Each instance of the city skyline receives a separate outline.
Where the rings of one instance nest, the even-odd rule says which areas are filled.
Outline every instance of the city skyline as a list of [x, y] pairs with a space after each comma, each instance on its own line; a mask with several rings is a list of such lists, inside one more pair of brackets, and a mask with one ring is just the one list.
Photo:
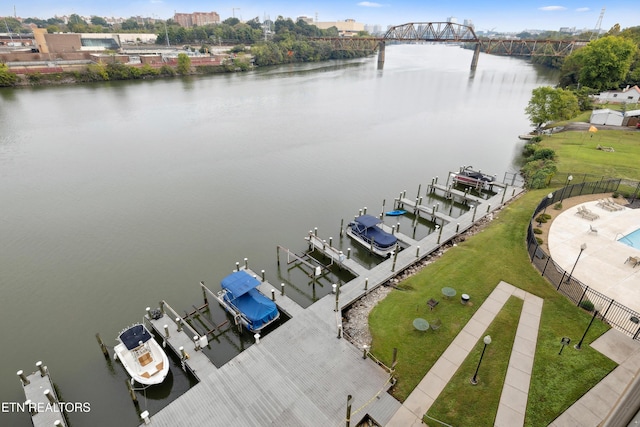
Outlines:
[[[113, 0], [109, 2], [62, 0], [54, 3], [49, 0], [34, 0], [27, 3], [15, 5], [15, 15], [23, 18], [34, 17], [45, 19], [55, 16], [69, 15], [74, 13], [83, 16], [122, 17], [140, 16], [167, 19], [172, 17], [175, 12], [184, 13], [216, 11], [222, 21], [232, 16], [244, 20], [268, 17], [273, 20], [280, 16], [291, 18], [306, 16], [321, 22], [342, 21], [350, 18], [367, 25], [380, 25], [384, 28], [390, 25], [399, 25], [411, 22], [430, 22], [444, 21], [454, 16], [459, 24], [471, 19], [476, 31], [518, 32], [529, 29], [551, 30], [556, 31], [561, 28], [592, 29], [596, 27], [602, 8], [607, 7], [600, 27], [606, 31], [616, 24], [624, 28], [640, 25], [636, 18], [637, 3], [630, 0], [619, 0], [613, 5], [607, 5], [588, 0], [569, 1], [529, 2], [525, 4], [510, 3], [507, 8], [500, 2], [494, 1], [476, 2], [468, 0], [437, 4], [418, 0], [378, 1], [367, 1], [353, 0], [347, 3], [334, 0], [319, 2], [296, 2], [281, 0], [254, 2], [243, 0], [231, 0], [215, 3], [199, 0], [178, 1], [174, 0]], [[0, 10], [1, 16], [14, 16], [14, 5], [6, 5], [9, 10]]]

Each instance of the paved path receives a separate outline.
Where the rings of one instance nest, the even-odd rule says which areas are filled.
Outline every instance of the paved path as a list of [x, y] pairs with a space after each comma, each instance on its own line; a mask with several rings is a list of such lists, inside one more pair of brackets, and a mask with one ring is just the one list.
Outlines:
[[523, 425], [526, 408], [528, 392], [543, 302], [541, 298], [501, 281], [497, 286], [406, 400], [387, 425], [389, 427], [399, 427], [418, 426], [422, 424], [421, 418], [426, 413], [476, 344], [483, 336], [486, 330], [511, 295], [523, 299], [524, 303], [520, 319], [495, 422], [495, 426], [510, 426]]

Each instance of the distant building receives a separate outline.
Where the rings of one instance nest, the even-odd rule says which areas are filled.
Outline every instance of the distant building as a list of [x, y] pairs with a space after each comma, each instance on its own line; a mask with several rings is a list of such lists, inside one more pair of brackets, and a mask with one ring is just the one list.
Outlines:
[[325, 30], [333, 27], [337, 28], [340, 36], [346, 37], [350, 37], [356, 35], [357, 33], [365, 30], [364, 24], [358, 23], [353, 19], [348, 19], [344, 21], [328, 22], [315, 22], [314, 25], [321, 29]]
[[457, 17], [453, 16], [446, 18], [446, 22], [453, 23], [457, 23]]
[[464, 19], [463, 24], [464, 25], [472, 28], [473, 29], [474, 29], [474, 25], [471, 19]]
[[174, 21], [183, 27], [203, 26], [213, 24], [220, 24], [220, 15], [216, 12], [195, 12], [193, 13], [174, 13]]
[[300, 20], [301, 20], [306, 23], [311, 25], [314, 24], [313, 19], [312, 17], [302, 16], [298, 16], [295, 21], [296, 22]]
[[598, 103], [636, 103], [640, 102], [640, 89], [637, 85], [632, 87], [628, 86], [622, 91], [608, 91], [602, 92], [594, 97]]

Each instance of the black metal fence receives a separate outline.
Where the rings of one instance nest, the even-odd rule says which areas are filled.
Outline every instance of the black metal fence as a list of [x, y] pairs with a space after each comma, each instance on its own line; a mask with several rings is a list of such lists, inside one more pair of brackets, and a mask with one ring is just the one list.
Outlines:
[[[619, 190], [621, 184], [631, 188], [640, 188], [640, 182], [623, 181], [619, 179], [601, 179], [595, 182], [589, 182], [581, 178], [579, 183], [572, 184], [550, 193], [547, 197], [543, 198], [532, 215], [527, 234], [527, 247], [532, 264], [555, 286], [556, 290], [564, 295], [577, 305], [588, 311], [593, 311], [597, 305], [601, 307], [598, 317], [637, 340], [640, 333], [640, 313], [629, 308], [593, 289], [571, 276], [571, 274], [560, 267], [542, 248], [537, 241], [533, 229], [534, 219], [549, 206], [557, 203], [567, 198], [588, 194], [615, 192]], [[569, 179], [567, 173], [566, 183], [574, 181]]]

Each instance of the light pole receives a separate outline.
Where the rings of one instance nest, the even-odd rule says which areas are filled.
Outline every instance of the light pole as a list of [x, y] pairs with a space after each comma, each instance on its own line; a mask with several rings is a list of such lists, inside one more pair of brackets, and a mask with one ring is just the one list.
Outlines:
[[601, 308], [600, 304], [596, 304], [594, 307], [594, 313], [582, 337], [578, 343], [574, 348], [580, 351], [582, 343], [585, 338], [587, 333]]
[[562, 202], [566, 188], [570, 183], [573, 179], [573, 176], [571, 175], [570, 174], [567, 178], [567, 180], [564, 187], [563, 188], [563, 192], [562, 190], [560, 202]]
[[473, 377], [470, 379], [471, 384], [475, 385], [478, 383], [477, 378], [478, 371], [486, 349], [487, 347], [491, 342], [491, 337], [488, 335], [483, 338], [484, 345], [476, 370]]
[[580, 251], [576, 260], [568, 277], [566, 281], [567, 283], [569, 282], [582, 253], [586, 248], [587, 247], [586, 243], [583, 243], [580, 247]]
[[546, 212], [546, 209], [549, 204], [550, 204], [553, 197], [553, 193], [549, 193], [547, 196], [547, 200], [548, 199], [543, 211], [543, 216]]

